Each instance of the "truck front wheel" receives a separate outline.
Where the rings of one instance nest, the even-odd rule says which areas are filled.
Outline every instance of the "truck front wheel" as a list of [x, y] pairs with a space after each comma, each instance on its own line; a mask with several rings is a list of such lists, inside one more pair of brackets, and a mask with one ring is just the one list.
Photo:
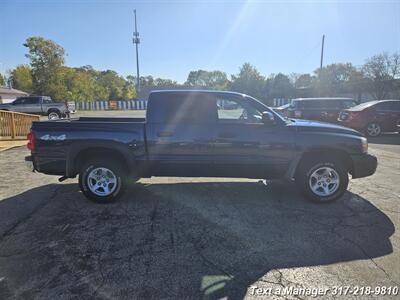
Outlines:
[[123, 167], [116, 161], [106, 161], [105, 157], [104, 159], [96, 159], [86, 164], [81, 170], [79, 174], [79, 185], [82, 192], [89, 200], [99, 203], [109, 203], [114, 201], [120, 197], [123, 193], [126, 185], [125, 180], [126, 176]]
[[308, 198], [316, 202], [322, 203], [334, 201], [341, 197], [347, 189], [348, 183], [349, 182], [348, 173], [346, 169], [340, 161], [329, 159], [309, 159], [300, 164], [295, 180], [298, 187], [306, 196]]

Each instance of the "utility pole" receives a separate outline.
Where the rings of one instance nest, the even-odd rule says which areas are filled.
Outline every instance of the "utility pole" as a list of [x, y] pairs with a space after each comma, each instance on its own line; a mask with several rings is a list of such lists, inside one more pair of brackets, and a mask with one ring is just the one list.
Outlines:
[[139, 68], [139, 64], [138, 49], [138, 45], [140, 42], [139, 35], [139, 31], [138, 33], [137, 29], [136, 10], [135, 8], [134, 13], [134, 20], [135, 30], [133, 34], [133, 44], [135, 44], [136, 50], [136, 59], [137, 73], [137, 77], [136, 92], [138, 93], [140, 90], [140, 83]]
[[321, 51], [320, 66], [320, 75], [321, 75], [323, 64], [323, 59], [324, 49], [324, 45], [325, 35], [323, 35], [322, 38], [322, 44]]

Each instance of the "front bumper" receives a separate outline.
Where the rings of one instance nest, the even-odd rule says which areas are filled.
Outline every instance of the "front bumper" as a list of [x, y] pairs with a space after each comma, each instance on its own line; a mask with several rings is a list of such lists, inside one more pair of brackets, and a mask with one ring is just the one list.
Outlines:
[[351, 155], [351, 156], [353, 163], [353, 169], [351, 173], [353, 179], [354, 178], [360, 178], [369, 176], [375, 173], [377, 166], [377, 159], [374, 155], [368, 154], [361, 154], [359, 155]]

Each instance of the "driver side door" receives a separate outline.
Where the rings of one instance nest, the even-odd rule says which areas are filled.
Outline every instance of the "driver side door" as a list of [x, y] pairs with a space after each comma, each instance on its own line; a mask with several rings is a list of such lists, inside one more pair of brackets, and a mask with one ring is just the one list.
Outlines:
[[216, 138], [214, 146], [215, 156], [215, 166], [217, 175], [224, 177], [269, 178], [273, 178], [282, 176], [287, 168], [293, 149], [293, 132], [289, 130], [283, 125], [269, 126], [264, 124], [262, 120], [262, 112], [252, 106], [250, 102], [246, 102], [244, 98], [217, 98], [218, 114], [218, 118], [216, 128]]

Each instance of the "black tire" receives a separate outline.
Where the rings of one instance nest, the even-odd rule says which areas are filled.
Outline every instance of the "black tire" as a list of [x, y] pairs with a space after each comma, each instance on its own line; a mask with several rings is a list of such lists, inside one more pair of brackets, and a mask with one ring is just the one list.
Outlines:
[[[109, 203], [113, 202], [121, 197], [126, 187], [126, 173], [123, 168], [121, 164], [117, 161], [107, 160], [107, 158], [97, 158], [99, 159], [94, 159], [88, 163], [86, 163], [79, 173], [79, 185], [82, 192], [88, 199], [94, 202], [99, 203]], [[100, 185], [97, 195], [93, 190], [93, 180], [88, 178], [89, 175], [93, 175], [92, 171], [98, 170], [100, 168], [106, 169], [112, 172], [106, 172], [109, 174], [113, 174], [116, 182], [114, 186], [111, 182], [107, 184], [107, 188], [113, 191], [109, 194], [99, 195], [98, 193], [101, 192], [102, 187]], [[90, 184], [92, 184], [92, 188], [91, 189]]]
[[368, 124], [365, 129], [365, 134], [369, 137], [375, 137], [379, 136], [382, 132], [382, 128], [380, 124], [375, 122], [372, 122]]
[[[47, 115], [49, 120], [56, 119], [60, 119], [61, 117], [61, 113], [57, 110], [50, 110]], [[57, 115], [57, 118], [51, 118], [53, 117], [50, 117], [54, 115]]]
[[[334, 201], [341, 197], [347, 189], [349, 180], [348, 171], [341, 162], [336, 159], [328, 158], [323, 158], [317, 159], [313, 158], [309, 158], [302, 161], [296, 173], [295, 181], [297, 186], [303, 193], [307, 198], [315, 202], [320, 203], [326, 203]], [[324, 168], [328, 168], [334, 170], [338, 176], [338, 180], [339, 182], [336, 189], [333, 193], [326, 196], [316, 194], [312, 189], [310, 181], [311, 175], [315, 174], [314, 172], [318, 170], [323, 170]], [[331, 186], [333, 187], [332, 183], [327, 183], [328, 187]], [[314, 186], [317, 188], [323, 189], [323, 187]], [[328, 175], [328, 180], [332, 180], [329, 177]]]

